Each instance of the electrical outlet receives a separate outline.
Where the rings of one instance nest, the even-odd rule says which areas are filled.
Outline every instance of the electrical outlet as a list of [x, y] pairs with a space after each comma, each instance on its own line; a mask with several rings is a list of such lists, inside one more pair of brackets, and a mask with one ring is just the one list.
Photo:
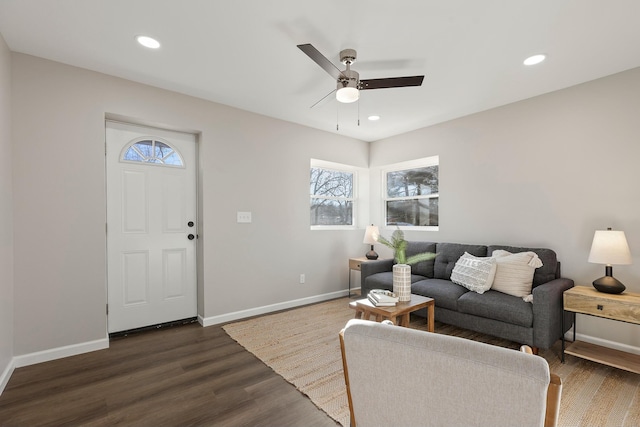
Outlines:
[[305, 282], [305, 274], [300, 274], [300, 278], [299, 282], [300, 284], [304, 284]]
[[251, 223], [252, 221], [252, 213], [250, 212], [242, 212], [238, 211], [237, 214], [237, 223]]

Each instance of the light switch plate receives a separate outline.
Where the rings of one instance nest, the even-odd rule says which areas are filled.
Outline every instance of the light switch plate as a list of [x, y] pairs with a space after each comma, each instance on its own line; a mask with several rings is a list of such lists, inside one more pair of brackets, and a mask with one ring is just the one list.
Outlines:
[[251, 223], [252, 221], [252, 213], [250, 212], [242, 212], [238, 211], [237, 214], [237, 223]]

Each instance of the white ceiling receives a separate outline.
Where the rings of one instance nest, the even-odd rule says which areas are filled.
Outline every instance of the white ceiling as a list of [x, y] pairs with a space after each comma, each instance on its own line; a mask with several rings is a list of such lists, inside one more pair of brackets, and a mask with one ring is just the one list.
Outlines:
[[[253, 112], [368, 141], [372, 141], [527, 98], [640, 66], [640, 0], [319, 0], [0, 0], [0, 31], [12, 51], [29, 54], [218, 102]], [[335, 81], [295, 46], [309, 42], [339, 67], [339, 51], [345, 48], [357, 49], [359, 59], [353, 67], [364, 79], [425, 74], [422, 87], [362, 91], [359, 103], [339, 105], [332, 96], [314, 108], [309, 107], [335, 88]], [[163, 44], [155, 52], [141, 47], [133, 39], [138, 34], [151, 35]], [[535, 52], [549, 55], [544, 63], [527, 68], [521, 61]], [[365, 118], [372, 113], [383, 117], [374, 123]]]

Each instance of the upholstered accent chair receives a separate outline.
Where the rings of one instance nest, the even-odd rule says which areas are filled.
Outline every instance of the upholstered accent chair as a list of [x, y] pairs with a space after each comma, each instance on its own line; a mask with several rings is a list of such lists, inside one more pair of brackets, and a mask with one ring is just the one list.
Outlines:
[[550, 373], [547, 360], [535, 355], [460, 338], [352, 318], [340, 333], [344, 372], [351, 415], [351, 427], [395, 426], [556, 426], [562, 385], [559, 376]]

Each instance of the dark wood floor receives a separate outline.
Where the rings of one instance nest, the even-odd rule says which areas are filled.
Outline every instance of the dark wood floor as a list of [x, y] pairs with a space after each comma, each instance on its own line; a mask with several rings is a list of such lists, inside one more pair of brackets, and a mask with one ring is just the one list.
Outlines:
[[50, 426], [73, 425], [96, 426], [128, 425], [143, 426], [321, 426], [337, 427], [336, 423], [294, 387], [234, 341], [218, 325], [204, 328], [197, 324], [181, 326], [139, 333], [119, 338], [112, 338], [109, 349], [16, 369], [0, 398], [0, 426]]

